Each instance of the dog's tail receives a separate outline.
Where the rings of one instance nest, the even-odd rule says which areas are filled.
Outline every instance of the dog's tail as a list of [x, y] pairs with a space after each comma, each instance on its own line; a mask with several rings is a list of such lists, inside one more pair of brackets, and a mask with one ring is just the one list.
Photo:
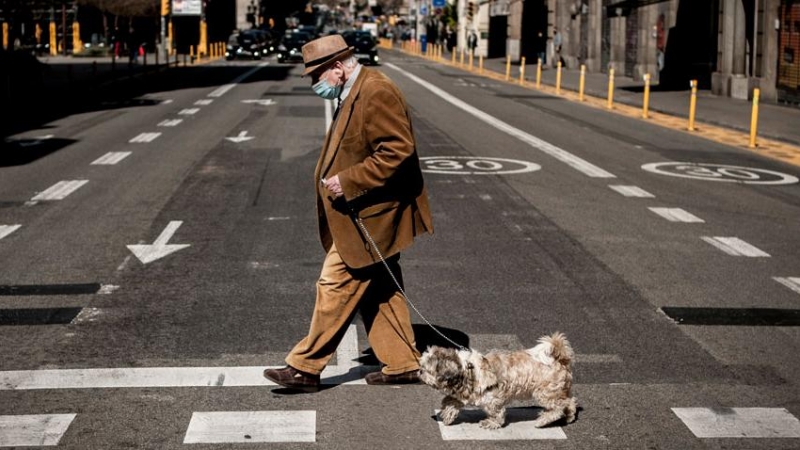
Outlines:
[[566, 366], [570, 365], [574, 357], [574, 353], [571, 345], [564, 334], [560, 332], [556, 332], [549, 336], [545, 336], [539, 339], [539, 342], [550, 347], [550, 356], [559, 363]]

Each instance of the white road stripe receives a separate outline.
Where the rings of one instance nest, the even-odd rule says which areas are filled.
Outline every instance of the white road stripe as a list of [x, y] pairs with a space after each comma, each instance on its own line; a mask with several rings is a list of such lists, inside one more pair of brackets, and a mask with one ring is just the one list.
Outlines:
[[213, 99], [200, 99], [202, 100], [198, 100], [193, 104], [201, 106], [210, 105], [213, 101]]
[[510, 125], [470, 105], [465, 102], [412, 74], [405, 71], [393, 64], [387, 62], [386, 66], [393, 68], [439, 97], [484, 122], [532, 146], [583, 173], [588, 176], [596, 178], [616, 178], [616, 176], [593, 164], [554, 145]]
[[650, 198], [654, 198], [654, 195], [636, 186], [624, 185], [610, 185], [608, 187], [626, 197]]
[[61, 181], [44, 191], [33, 197], [30, 201], [33, 202], [38, 201], [61, 200], [74, 192], [88, 182], [88, 180], [72, 180], [70, 181]]
[[15, 225], [0, 225], [0, 239], [2, 239], [9, 235], [21, 227], [21, 225], [17, 224]]
[[439, 410], [435, 411], [440, 432], [443, 440], [535, 440], [550, 439], [562, 440], [567, 438], [563, 430], [559, 427], [534, 428], [531, 423], [540, 414], [541, 408], [507, 408], [506, 425], [502, 428], [495, 430], [482, 429], [479, 425], [479, 421], [486, 417], [482, 410], [467, 409], [461, 410], [455, 424], [445, 426], [438, 418]]
[[649, 207], [649, 210], [662, 217], [672, 222], [695, 223], [704, 223], [704, 220], [680, 208]]
[[237, 85], [234, 83], [229, 84], [223, 85], [213, 91], [206, 96], [210, 97], [220, 97], [230, 90], [231, 89], [235, 87]]
[[672, 410], [692, 432], [697, 438], [800, 438], [800, 421], [784, 408], [672, 408]]
[[700, 238], [729, 255], [734, 256], [759, 257], [770, 257], [769, 254], [736, 237], [707, 237], [705, 236]]
[[182, 115], [193, 115], [197, 113], [200, 109], [198, 108], [185, 108], [187, 109], [183, 109], [177, 114]]
[[142, 133], [135, 137], [128, 142], [132, 143], [147, 143], [151, 142], [160, 136], [162, 134], [159, 132], [152, 132], [148, 133]]
[[110, 152], [91, 163], [91, 165], [114, 165], [116, 164], [131, 154], [133, 152]]
[[194, 412], [184, 438], [183, 444], [202, 443], [244, 443], [267, 442], [315, 442], [316, 432], [316, 411], [238, 411], [234, 412]]
[[41, 415], [10, 415], [0, 416], [0, 447], [45, 446], [56, 446], [76, 416], [76, 414], [46, 414]]
[[[782, 284], [795, 292], [800, 293], [800, 277], [773, 277], [774, 280]], [[0, 231], [0, 237], [3, 235]]]
[[183, 120], [184, 119], [169, 119], [163, 121], [158, 124], [159, 127], [174, 127], [180, 124]]

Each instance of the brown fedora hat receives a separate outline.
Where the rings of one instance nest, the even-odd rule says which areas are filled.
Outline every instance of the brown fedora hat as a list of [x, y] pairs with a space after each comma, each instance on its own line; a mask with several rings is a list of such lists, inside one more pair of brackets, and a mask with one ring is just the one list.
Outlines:
[[344, 39], [339, 35], [329, 35], [313, 40], [302, 46], [302, 52], [305, 68], [303, 76], [307, 75], [321, 67], [327, 64], [350, 57], [354, 52], [354, 47], [348, 47]]

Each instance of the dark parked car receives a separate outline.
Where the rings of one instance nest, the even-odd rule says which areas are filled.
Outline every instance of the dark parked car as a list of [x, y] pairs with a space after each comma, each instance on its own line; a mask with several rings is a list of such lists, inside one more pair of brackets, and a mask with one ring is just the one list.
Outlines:
[[346, 31], [341, 34], [348, 45], [354, 47], [355, 51], [355, 57], [361, 62], [365, 64], [372, 64], [377, 65], [379, 61], [378, 50], [378, 43], [375, 37], [368, 31], [354, 30], [356, 31]]
[[263, 32], [256, 30], [248, 30], [241, 32], [232, 34], [229, 38], [226, 48], [226, 60], [232, 60], [238, 58], [243, 58], [260, 59], [268, 54], [267, 42]]
[[296, 62], [303, 62], [301, 47], [312, 39], [307, 33], [295, 31], [287, 31], [278, 47], [277, 59], [279, 63]]

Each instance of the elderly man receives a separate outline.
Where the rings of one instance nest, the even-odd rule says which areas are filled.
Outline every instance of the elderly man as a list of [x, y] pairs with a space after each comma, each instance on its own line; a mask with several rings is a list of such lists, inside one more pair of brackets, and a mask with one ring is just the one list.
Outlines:
[[405, 298], [382, 261], [386, 262], [398, 283], [402, 283], [399, 261], [399, 252], [410, 246], [417, 235], [434, 232], [409, 114], [404, 97], [394, 83], [380, 72], [361, 66], [341, 36], [331, 35], [310, 42], [301, 48], [305, 65], [304, 75], [311, 75], [312, 90], [323, 99], [337, 100], [337, 107], [315, 170], [317, 208], [320, 239], [327, 253], [317, 285], [317, 296], [308, 334], [287, 354], [285, 368], [264, 370], [264, 376], [282, 386], [303, 391], [319, 390], [321, 373], [335, 351], [356, 312], [360, 311], [370, 344], [383, 366], [381, 371], [368, 374], [365, 379], [369, 385], [418, 383], [419, 356]]

